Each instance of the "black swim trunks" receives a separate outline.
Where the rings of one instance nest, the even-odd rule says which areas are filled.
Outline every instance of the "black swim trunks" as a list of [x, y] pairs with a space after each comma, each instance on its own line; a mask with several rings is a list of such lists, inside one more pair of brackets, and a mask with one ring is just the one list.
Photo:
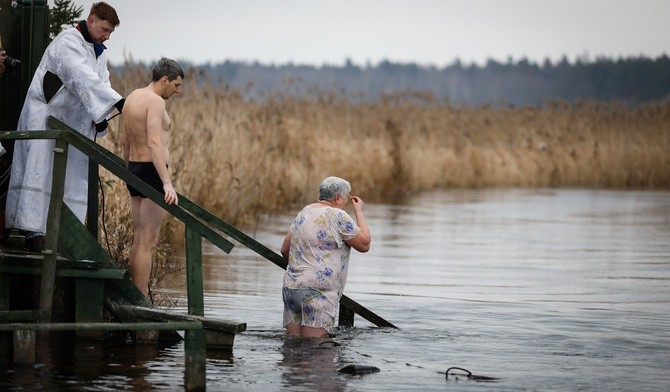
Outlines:
[[[129, 162], [127, 169], [132, 173], [144, 181], [162, 194], [164, 194], [162, 181], [154, 166], [153, 162]], [[132, 197], [139, 196], [143, 198], [147, 197], [134, 188], [127, 184], [127, 189]]]

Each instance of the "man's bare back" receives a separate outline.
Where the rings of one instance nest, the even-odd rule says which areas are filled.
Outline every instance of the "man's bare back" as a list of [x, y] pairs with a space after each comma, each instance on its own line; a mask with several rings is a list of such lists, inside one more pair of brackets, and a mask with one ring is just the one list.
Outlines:
[[[126, 102], [128, 106], [124, 112], [123, 120], [124, 128], [124, 137], [128, 150], [126, 162], [130, 161], [137, 162], [152, 162], [152, 152], [149, 147], [149, 135], [155, 136], [154, 131], [159, 130], [158, 134], [162, 145], [161, 151], [155, 151], [162, 154], [166, 164], [169, 165], [169, 153], [168, 146], [169, 136], [167, 132], [170, 127], [170, 119], [165, 109], [165, 100], [160, 96], [154, 92], [151, 86], [135, 90], [127, 97]], [[157, 115], [162, 111], [162, 116]], [[160, 117], [160, 123], [157, 122]]]
[[[138, 164], [151, 162], [160, 180], [166, 203], [175, 205], [178, 201], [177, 195], [172, 185], [168, 169], [169, 162], [168, 139], [168, 130], [170, 126], [170, 120], [165, 108], [165, 100], [181, 91], [182, 77], [178, 76], [170, 81], [167, 76], [162, 76], [145, 87], [133, 91], [126, 99], [123, 120], [124, 127], [123, 148], [124, 158], [127, 167]], [[135, 190], [129, 189], [132, 197], [138, 196]], [[159, 182], [156, 187], [160, 188]]]

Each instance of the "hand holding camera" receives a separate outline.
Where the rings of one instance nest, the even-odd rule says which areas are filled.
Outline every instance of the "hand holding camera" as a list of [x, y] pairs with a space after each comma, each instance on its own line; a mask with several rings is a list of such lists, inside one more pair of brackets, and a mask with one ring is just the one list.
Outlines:
[[18, 66], [21, 62], [22, 61], [18, 60], [6, 55], [6, 53], [3, 48], [0, 47], [0, 71], [3, 71], [8, 68], [9, 69], [13, 69]]

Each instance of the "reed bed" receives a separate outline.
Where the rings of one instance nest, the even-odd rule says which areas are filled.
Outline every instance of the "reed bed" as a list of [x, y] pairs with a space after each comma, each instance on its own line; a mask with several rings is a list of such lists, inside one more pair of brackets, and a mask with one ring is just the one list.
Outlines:
[[[172, 179], [176, 190], [230, 223], [246, 228], [252, 227], [258, 216], [293, 209], [315, 199], [319, 182], [326, 176], [335, 175], [350, 180], [354, 193], [369, 202], [390, 202], [405, 196], [433, 189], [499, 187], [667, 188], [670, 184], [670, 100], [631, 108], [616, 103], [584, 102], [572, 105], [562, 102], [550, 102], [540, 108], [456, 107], [437, 101], [428, 93], [405, 92], [386, 96], [377, 103], [355, 104], [333, 92], [313, 91], [311, 98], [300, 99], [278, 94], [262, 102], [246, 101], [239, 92], [210, 83], [197, 69], [189, 69], [185, 80], [183, 93], [169, 100], [167, 109], [172, 121], [171, 166]], [[125, 185], [109, 173], [103, 172], [106, 226], [112, 255], [123, 263], [127, 260], [132, 236], [129, 201]], [[149, 82], [148, 72], [140, 67], [127, 66], [121, 74], [113, 74], [113, 86], [124, 96]], [[180, 222], [168, 217], [163, 226], [159, 258], [172, 259], [169, 255], [180, 246], [183, 230]], [[119, 121], [112, 124], [110, 134], [99, 143], [121, 156], [121, 126]]]

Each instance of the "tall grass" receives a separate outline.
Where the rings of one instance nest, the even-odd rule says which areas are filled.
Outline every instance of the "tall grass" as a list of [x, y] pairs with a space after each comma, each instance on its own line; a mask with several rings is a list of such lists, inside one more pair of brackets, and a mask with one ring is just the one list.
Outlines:
[[[276, 212], [296, 207], [315, 199], [317, 185], [325, 176], [334, 175], [350, 180], [355, 194], [370, 202], [388, 202], [400, 197], [431, 189], [463, 187], [501, 187], [667, 188], [670, 184], [670, 101], [629, 108], [616, 103], [588, 102], [572, 105], [554, 101], [541, 108], [454, 107], [434, 99], [430, 94], [406, 92], [387, 96], [377, 103], [355, 104], [334, 93], [316, 91], [313, 98], [298, 99], [278, 94], [261, 103], [246, 101], [238, 91], [215, 87], [200, 73], [190, 69], [185, 79], [183, 94], [169, 99], [167, 109], [172, 121], [171, 170], [173, 182], [178, 191], [229, 222], [246, 227], [252, 226], [259, 214]], [[129, 198], [124, 184], [108, 173], [103, 173], [107, 227], [113, 256], [126, 261], [131, 239]], [[124, 97], [134, 89], [148, 84], [149, 73], [138, 67], [127, 67], [121, 75], [113, 74], [113, 85]], [[168, 218], [162, 231], [162, 243], [179, 244], [183, 230], [180, 223]], [[120, 155], [122, 151], [120, 121], [112, 125], [111, 134], [100, 143]]]

